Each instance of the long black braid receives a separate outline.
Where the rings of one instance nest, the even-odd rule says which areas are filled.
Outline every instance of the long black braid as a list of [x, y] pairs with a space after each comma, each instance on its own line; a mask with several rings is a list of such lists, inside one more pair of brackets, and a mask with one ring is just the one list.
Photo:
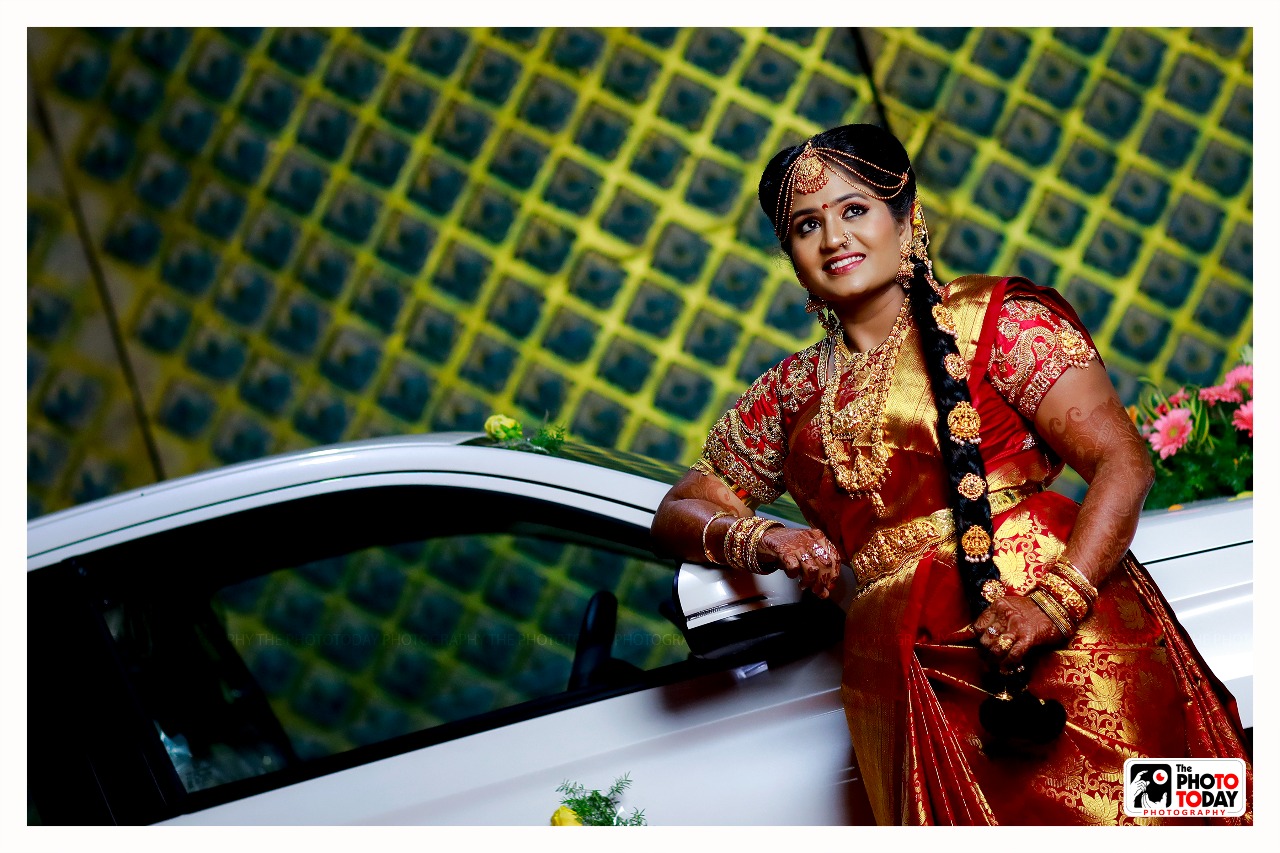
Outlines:
[[[924, 258], [912, 255], [913, 275], [908, 287], [912, 316], [919, 333], [938, 415], [937, 430], [941, 452], [949, 483], [949, 499], [955, 524], [956, 562], [964, 582], [966, 598], [975, 617], [989, 605], [980, 592], [985, 581], [1000, 578], [989, 553], [979, 563], [965, 560], [960, 537], [975, 524], [991, 538], [993, 533], [990, 505], [985, 491], [977, 500], [968, 500], [957, 489], [964, 476], [971, 473], [985, 480], [985, 467], [977, 445], [952, 441], [946, 417], [959, 403], [973, 403], [966, 380], [953, 378], [944, 367], [947, 355], [959, 353], [954, 338], [940, 328], [932, 309], [942, 301], [931, 280]], [[884, 201], [899, 223], [909, 217], [916, 194], [916, 180], [906, 151], [895, 137], [875, 124], [845, 125], [817, 134], [810, 140], [815, 147], [834, 148], [875, 164], [886, 172], [908, 173], [908, 178], [900, 192]], [[771, 160], [760, 179], [758, 197], [762, 208], [777, 230], [780, 223], [774, 221], [785, 174], [804, 146], [783, 149]], [[883, 182], [885, 176], [867, 166], [872, 180]], [[783, 228], [782, 248], [786, 252], [790, 227]], [[868, 178], [854, 174], [851, 178], [865, 182]]]
[[912, 315], [918, 330], [938, 414], [937, 434], [949, 482], [948, 495], [956, 530], [956, 561], [963, 578], [966, 597], [974, 615], [981, 613], [989, 603], [981, 595], [982, 586], [987, 580], [1000, 578], [989, 553], [980, 562], [965, 561], [959, 538], [974, 524], [992, 538], [993, 531], [990, 503], [985, 492], [973, 501], [960, 494], [958, 487], [965, 474], [972, 473], [985, 480], [986, 470], [977, 444], [952, 441], [947, 416], [960, 403], [972, 403], [967, 380], [953, 378], [944, 367], [947, 355], [959, 353], [955, 339], [940, 328], [931, 310], [943, 301], [927, 276], [927, 267], [921, 259], [913, 256], [913, 275], [908, 289]]

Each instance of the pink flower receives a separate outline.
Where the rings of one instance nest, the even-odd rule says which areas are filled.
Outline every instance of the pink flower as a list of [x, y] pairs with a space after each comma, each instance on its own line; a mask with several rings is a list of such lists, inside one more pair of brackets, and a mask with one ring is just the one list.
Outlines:
[[1242, 387], [1246, 393], [1252, 395], [1253, 373], [1253, 369], [1252, 365], [1246, 364], [1241, 364], [1232, 369], [1226, 374], [1223, 385], [1230, 388]]
[[1252, 407], [1252, 399], [1238, 408], [1233, 415], [1232, 422], [1237, 429], [1248, 432], [1249, 437], [1253, 438]]
[[1147, 437], [1151, 445], [1159, 454], [1162, 460], [1174, 454], [1185, 445], [1192, 431], [1192, 414], [1189, 409], [1177, 408], [1158, 418], [1152, 426], [1152, 431]]
[[1239, 389], [1226, 384], [1202, 388], [1199, 392], [1200, 399], [1208, 404], [1213, 405], [1220, 402], [1242, 403], [1243, 397]]
[[1169, 405], [1175, 407], [1181, 406], [1190, 401], [1190, 394], [1186, 391], [1185, 386], [1173, 394], [1169, 396], [1168, 401]]

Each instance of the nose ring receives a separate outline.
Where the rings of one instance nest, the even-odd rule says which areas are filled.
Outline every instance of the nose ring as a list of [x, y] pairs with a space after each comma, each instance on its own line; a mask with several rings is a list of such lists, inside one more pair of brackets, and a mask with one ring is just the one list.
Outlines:
[[853, 236], [847, 231], [843, 233], [843, 240], [840, 245], [843, 247], [847, 247], [851, 240]]

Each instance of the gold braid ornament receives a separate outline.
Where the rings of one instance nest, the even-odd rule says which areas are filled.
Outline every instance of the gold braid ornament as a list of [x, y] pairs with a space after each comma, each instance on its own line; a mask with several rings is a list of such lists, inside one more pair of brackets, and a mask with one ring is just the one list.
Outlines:
[[945, 356], [944, 363], [944, 367], [946, 371], [951, 377], [957, 381], [964, 381], [968, 378], [969, 368], [963, 357], [957, 353], [950, 353]]
[[[888, 472], [887, 464], [890, 454], [884, 442], [883, 417], [898, 355], [909, 328], [909, 298], [904, 298], [900, 312], [887, 338], [875, 348], [865, 353], [850, 353], [840, 340], [834, 341], [835, 375], [828, 378], [823, 388], [819, 417], [824, 453], [838, 485], [853, 497], [866, 497], [871, 501], [878, 517], [883, 517], [886, 511], [880, 492]], [[846, 363], [858, 387], [845, 408], [836, 410], [836, 397], [846, 373]], [[850, 454], [848, 444], [855, 445], [855, 454]]]
[[950, 310], [945, 304], [939, 303], [931, 309], [932, 316], [941, 331], [954, 339], [957, 333], [954, 316]]
[[[980, 562], [989, 556], [992, 542], [990, 535], [981, 527], [977, 525], [972, 525], [965, 532], [961, 538], [961, 544], [964, 554], [964, 559], [969, 562]], [[986, 592], [986, 583], [982, 590]]]
[[980, 592], [983, 599], [989, 603], [993, 603], [1006, 595], [1006, 590], [1003, 582], [997, 579], [988, 579], [982, 584]]
[[964, 400], [955, 405], [947, 415], [947, 425], [952, 440], [960, 444], [977, 444], [981, 442], [980, 430], [981, 424], [980, 417], [976, 409], [969, 403]]
[[960, 495], [971, 501], [976, 501], [986, 492], [987, 486], [985, 480], [981, 477], [971, 472], [965, 474], [958, 485], [957, 490]]

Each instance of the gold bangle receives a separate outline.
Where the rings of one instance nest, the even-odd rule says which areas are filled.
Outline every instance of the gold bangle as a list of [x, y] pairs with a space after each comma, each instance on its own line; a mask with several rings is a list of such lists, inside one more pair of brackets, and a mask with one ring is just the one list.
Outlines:
[[1057, 601], [1067, 613], [1077, 626], [1089, 613], [1089, 604], [1076, 588], [1056, 574], [1050, 572], [1045, 574], [1039, 581], [1040, 586]]
[[1089, 580], [1087, 576], [1071, 561], [1063, 556], [1059, 556], [1052, 571], [1063, 577], [1074, 586], [1092, 604], [1097, 600], [1098, 590]]
[[746, 546], [755, 527], [760, 520], [755, 515], [737, 518], [731, 525], [726, 535], [725, 551], [728, 564], [736, 570], [749, 571]]
[[769, 574], [776, 570], [776, 567], [764, 568], [759, 564], [759, 546], [766, 532], [773, 527], [783, 526], [780, 523], [772, 520], [762, 519], [752, 530], [747, 552], [746, 563], [748, 570], [756, 574]]
[[734, 514], [726, 511], [716, 511], [704, 525], [701, 536], [701, 541], [705, 556], [710, 563], [715, 564], [720, 564], [713, 556], [710, 551], [706, 539], [711, 524], [719, 518], [733, 515]]
[[724, 553], [726, 566], [736, 569], [741, 567], [737, 564], [736, 554], [736, 545], [737, 537], [744, 519], [743, 517], [739, 517], [732, 522], [726, 531], [722, 547]]
[[1070, 637], [1074, 632], [1074, 628], [1070, 626], [1069, 618], [1061, 606], [1042, 589], [1035, 587], [1025, 595], [1036, 604], [1047, 616], [1064, 638]]
[[1028, 593], [1026, 597], [1032, 600], [1047, 616], [1063, 638], [1068, 638], [1074, 633], [1066, 613], [1049, 595], [1042, 590], [1036, 589]]

